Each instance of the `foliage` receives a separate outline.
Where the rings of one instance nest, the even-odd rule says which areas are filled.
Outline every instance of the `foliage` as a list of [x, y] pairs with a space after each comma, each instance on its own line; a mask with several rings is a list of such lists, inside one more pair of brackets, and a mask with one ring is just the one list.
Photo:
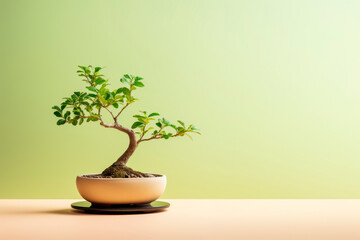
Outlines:
[[[129, 74], [124, 75], [119, 79], [123, 86], [113, 90], [108, 89], [109, 84], [109, 80], [104, 77], [100, 72], [103, 68], [90, 66], [79, 66], [78, 74], [87, 85], [86, 87], [87, 91], [79, 91], [75, 92], [69, 97], [65, 97], [63, 102], [58, 106], [53, 107], [55, 116], [58, 117], [57, 125], [71, 124], [75, 126], [83, 124], [85, 122], [94, 122], [99, 121], [103, 123], [101, 110], [104, 109], [110, 113], [116, 125], [119, 116], [128, 106], [138, 100], [133, 96], [133, 92], [138, 88], [144, 87], [143, 78]], [[182, 121], [178, 120], [177, 125], [173, 124], [155, 112], [149, 114], [145, 111], [140, 111], [140, 114], [132, 116], [137, 119], [131, 127], [138, 136], [138, 143], [144, 141], [155, 139], [167, 139], [178, 136], [187, 136], [192, 139], [189, 133], [195, 133], [200, 134], [199, 129], [193, 125], [186, 126]], [[116, 115], [113, 111], [117, 111]], [[149, 136], [145, 138], [148, 134]]]

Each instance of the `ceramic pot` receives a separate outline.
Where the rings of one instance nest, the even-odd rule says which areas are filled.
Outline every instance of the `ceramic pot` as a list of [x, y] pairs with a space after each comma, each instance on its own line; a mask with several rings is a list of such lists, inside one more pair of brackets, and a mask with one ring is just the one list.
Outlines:
[[149, 203], [159, 198], [165, 190], [166, 184], [166, 175], [152, 174], [156, 177], [134, 178], [95, 178], [87, 177], [85, 176], [96, 175], [98, 174], [86, 174], [84, 175], [77, 176], [76, 183], [78, 191], [83, 198], [88, 201], [97, 204], [140, 204]]

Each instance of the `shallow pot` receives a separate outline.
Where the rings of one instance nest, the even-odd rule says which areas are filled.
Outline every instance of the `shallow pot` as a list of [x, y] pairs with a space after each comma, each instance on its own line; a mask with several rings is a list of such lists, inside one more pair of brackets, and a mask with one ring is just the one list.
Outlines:
[[83, 198], [91, 203], [102, 204], [138, 204], [149, 203], [159, 198], [165, 190], [166, 184], [166, 175], [152, 174], [156, 177], [134, 178], [97, 178], [85, 177], [99, 174], [86, 174], [84, 175], [77, 176], [76, 183], [78, 191]]

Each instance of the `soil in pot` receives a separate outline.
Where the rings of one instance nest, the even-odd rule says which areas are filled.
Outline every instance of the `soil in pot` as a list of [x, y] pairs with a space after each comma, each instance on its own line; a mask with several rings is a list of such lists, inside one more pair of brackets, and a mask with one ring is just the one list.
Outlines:
[[158, 177], [162, 175], [160, 175], [147, 173], [143, 173], [138, 171], [136, 171], [129, 167], [122, 165], [112, 165], [106, 169], [100, 174], [84, 175], [84, 177], [93, 178], [141, 178], [154, 177]]

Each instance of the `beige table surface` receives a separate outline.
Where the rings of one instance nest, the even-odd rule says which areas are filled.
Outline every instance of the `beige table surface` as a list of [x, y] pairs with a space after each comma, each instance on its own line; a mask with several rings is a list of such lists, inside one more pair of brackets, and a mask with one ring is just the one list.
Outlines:
[[323, 240], [360, 240], [360, 200], [209, 200], [205, 199], [193, 200], [189, 199], [185, 200], [174, 199], [168, 200], [172, 205], [166, 212], [131, 215], [114, 215], [84, 214], [71, 209], [70, 205], [74, 200], [8, 200], [2, 199], [0, 203], [0, 240], [15, 239], [65, 239], [153, 239], [228, 239], [261, 240], [265, 239], [284, 240], [306, 239]]

